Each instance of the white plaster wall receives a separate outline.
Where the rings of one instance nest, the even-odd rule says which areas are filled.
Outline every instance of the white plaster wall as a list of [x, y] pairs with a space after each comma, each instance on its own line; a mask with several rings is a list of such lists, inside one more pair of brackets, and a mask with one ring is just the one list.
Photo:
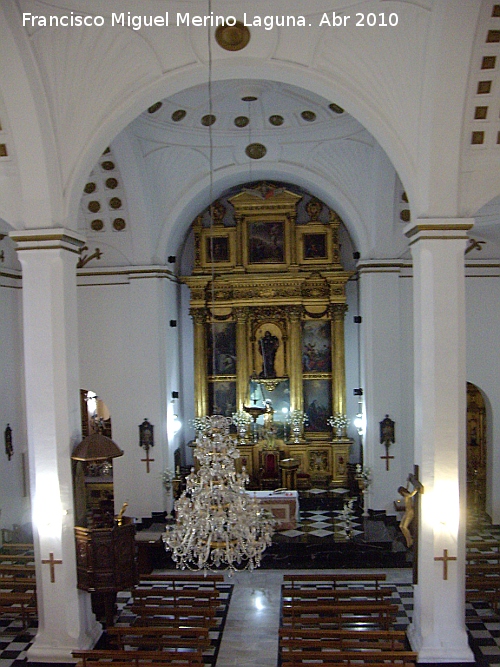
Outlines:
[[[90, 278], [81, 279], [78, 294], [80, 342], [81, 383], [83, 388], [94, 390], [109, 407], [112, 421], [113, 440], [124, 450], [124, 456], [114, 460], [115, 506], [118, 510], [124, 501], [130, 503], [126, 514], [139, 518], [150, 516], [152, 511], [163, 511], [166, 507], [166, 500], [161, 480], [161, 472], [172, 463], [171, 454], [177, 443], [167, 419], [171, 392], [178, 389], [178, 361], [177, 330], [168, 326], [168, 320], [177, 318], [176, 286], [164, 277], [142, 277], [129, 279], [111, 277], [110, 280], [123, 281], [120, 285], [81, 285]], [[156, 459], [150, 465], [150, 474], [146, 473], [145, 452], [139, 446], [139, 425], [146, 417], [154, 426], [155, 447], [150, 450], [150, 457]]]
[[500, 317], [500, 267], [493, 269], [482, 269], [469, 266], [466, 287], [467, 380], [475, 384], [485, 395], [487, 406], [487, 500], [486, 509], [494, 524], [500, 523], [500, 461], [500, 438], [498, 409], [500, 405], [500, 360], [499, 347]]
[[[409, 472], [413, 472], [412, 458], [413, 450], [408, 412], [411, 387], [406, 376], [402, 374], [403, 353], [408, 351], [401, 345], [405, 338], [406, 320], [404, 314], [410, 304], [402, 301], [400, 267], [389, 263], [362, 263], [360, 282], [361, 337], [363, 353], [362, 370], [364, 397], [367, 413], [364, 465], [372, 471], [372, 481], [368, 491], [368, 508], [394, 513], [393, 500], [398, 499], [397, 488], [404, 483]], [[386, 455], [385, 447], [380, 442], [380, 423], [387, 414], [395, 423], [395, 443], [390, 446], [389, 455], [395, 457], [389, 461], [389, 470], [386, 469], [386, 460], [379, 458]]]
[[[0, 432], [1, 436], [0, 451], [0, 528], [12, 528], [13, 524], [23, 525], [30, 521], [29, 479], [23, 385], [23, 364], [21, 322], [22, 293], [19, 276], [9, 271], [3, 272], [0, 264], [0, 394], [3, 398], [0, 402]], [[4, 432], [8, 423], [12, 429], [12, 438], [14, 453], [10, 462], [5, 453]], [[23, 453], [25, 455], [26, 497], [23, 492]]]

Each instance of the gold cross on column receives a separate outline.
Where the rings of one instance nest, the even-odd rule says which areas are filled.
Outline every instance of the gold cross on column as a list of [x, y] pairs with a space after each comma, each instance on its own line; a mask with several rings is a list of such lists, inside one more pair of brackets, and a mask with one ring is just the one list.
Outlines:
[[448, 556], [448, 550], [444, 548], [443, 552], [443, 556], [441, 557], [434, 557], [435, 562], [436, 561], [443, 561], [443, 580], [447, 580], [448, 576], [448, 561], [456, 561], [458, 557], [454, 557]]
[[55, 574], [54, 565], [63, 563], [63, 561], [61, 560], [54, 559], [54, 555], [51, 551], [49, 554], [49, 559], [42, 559], [41, 562], [43, 564], [49, 564], [50, 566], [50, 579], [51, 583], [55, 583]]
[[147, 448], [146, 451], [146, 458], [140, 460], [143, 462], [146, 462], [147, 473], [151, 472], [150, 471], [150, 462], [154, 462], [154, 459], [150, 458], [149, 457], [149, 448]]

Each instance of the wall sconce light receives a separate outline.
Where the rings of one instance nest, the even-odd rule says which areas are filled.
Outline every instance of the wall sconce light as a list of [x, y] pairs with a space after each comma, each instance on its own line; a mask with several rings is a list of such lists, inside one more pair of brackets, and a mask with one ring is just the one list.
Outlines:
[[5, 441], [5, 450], [9, 461], [10, 461], [13, 454], [12, 434], [12, 430], [9, 424], [8, 423], [4, 433]]

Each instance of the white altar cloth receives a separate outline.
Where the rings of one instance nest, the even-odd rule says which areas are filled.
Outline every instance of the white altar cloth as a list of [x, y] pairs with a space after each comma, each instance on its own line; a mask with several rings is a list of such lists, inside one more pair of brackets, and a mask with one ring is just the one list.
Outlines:
[[277, 491], [279, 492], [263, 490], [261, 491], [246, 491], [246, 493], [259, 500], [261, 504], [271, 511], [276, 520], [275, 530], [288, 530], [296, 527], [299, 516], [299, 505], [298, 492], [295, 490]]

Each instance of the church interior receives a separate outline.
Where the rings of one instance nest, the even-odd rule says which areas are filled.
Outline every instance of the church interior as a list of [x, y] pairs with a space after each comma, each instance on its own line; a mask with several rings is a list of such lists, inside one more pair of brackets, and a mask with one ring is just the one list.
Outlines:
[[[497, 433], [500, 379], [500, 5], [490, 0], [298, 0], [244, 3], [240, 0], [3, 0], [0, 5], [0, 419], [5, 442], [0, 458], [0, 667], [46, 664], [94, 664], [97, 658], [84, 655], [124, 625], [140, 591], [173, 583], [190, 554], [201, 566], [214, 557], [199, 598], [219, 582], [219, 619], [210, 656], [173, 656], [163, 663], [150, 651], [126, 664], [207, 664], [269, 667], [359, 660], [359, 653], [319, 656], [311, 633], [325, 630], [320, 611], [299, 634], [295, 604], [327, 605], [323, 588], [333, 588], [327, 604], [342, 597], [340, 581], [381, 606], [379, 574], [399, 611], [392, 619], [391, 655], [382, 664], [500, 664], [500, 484], [500, 437]], [[219, 537], [215, 506], [233, 521], [231, 537]], [[232, 576], [218, 562], [230, 551]], [[322, 642], [349, 641], [338, 632]], [[210, 525], [199, 546], [193, 537]], [[242, 554], [251, 571], [238, 571]], [[395, 656], [396, 641], [408, 656]]]

